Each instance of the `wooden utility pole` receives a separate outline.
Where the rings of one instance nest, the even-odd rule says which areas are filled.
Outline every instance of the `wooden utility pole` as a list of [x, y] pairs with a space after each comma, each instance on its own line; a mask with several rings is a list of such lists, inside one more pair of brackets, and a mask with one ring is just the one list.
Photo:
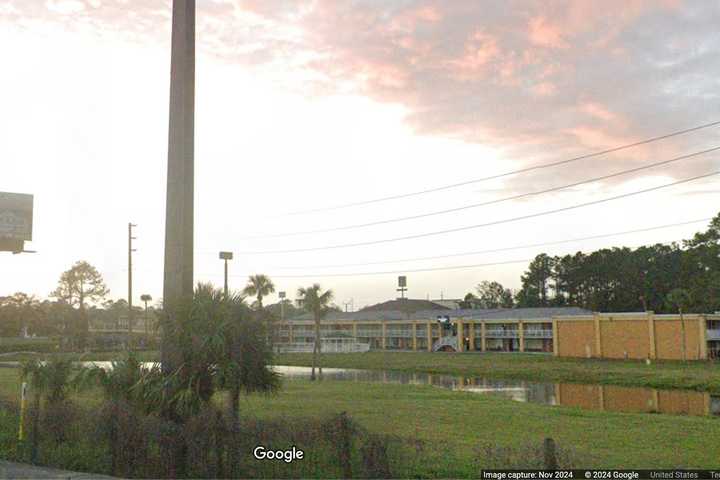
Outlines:
[[[183, 299], [191, 299], [193, 294], [194, 176], [194, 118], [195, 94], [195, 0], [174, 0], [172, 8], [172, 36], [167, 186], [165, 253], [163, 298], [164, 313], [171, 318], [178, 314], [178, 309]], [[177, 340], [163, 333], [161, 349], [162, 370], [166, 373], [173, 372], [179, 363]]]
[[130, 222], [128, 225], [128, 348], [131, 344], [133, 327], [133, 303], [132, 299], [133, 283], [132, 258], [132, 254], [136, 251], [133, 247], [133, 240], [137, 239], [132, 234], [132, 230], [135, 225]]

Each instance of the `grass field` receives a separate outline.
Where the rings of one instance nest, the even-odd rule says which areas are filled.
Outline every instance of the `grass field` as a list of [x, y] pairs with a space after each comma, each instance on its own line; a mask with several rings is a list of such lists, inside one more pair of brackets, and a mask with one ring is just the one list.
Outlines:
[[[520, 379], [544, 382], [592, 383], [612, 385], [644, 387], [663, 389], [681, 388], [720, 393], [720, 362], [654, 362], [650, 365], [637, 361], [557, 358], [549, 355], [532, 354], [474, 353], [381, 352], [375, 351], [361, 354], [326, 354], [322, 356], [322, 363], [326, 367], [395, 370], [409, 372], [420, 372], [466, 376], [477, 376], [502, 379]], [[311, 366], [312, 354], [284, 354], [276, 356], [275, 362], [280, 365]]]
[[[477, 477], [481, 468], [506, 466], [510, 463], [527, 466], [528, 446], [539, 446], [544, 438], [552, 437], [562, 449], [568, 450], [573, 467], [622, 468], [689, 468], [720, 467], [720, 418], [675, 416], [654, 414], [629, 414], [587, 411], [563, 407], [553, 407], [520, 403], [462, 392], [452, 392], [434, 387], [325, 381], [314, 383], [304, 380], [289, 380], [279, 394], [271, 397], [255, 395], [244, 398], [241, 404], [241, 415], [264, 419], [322, 418], [345, 411], [362, 427], [370, 431], [419, 442], [417, 454], [407, 472], [422, 477]], [[20, 378], [16, 369], [0, 369], [0, 398], [17, 401]], [[88, 393], [81, 398], [85, 406], [99, 400], [99, 395]], [[487, 443], [494, 445], [493, 453], [488, 453], [484, 447]]]

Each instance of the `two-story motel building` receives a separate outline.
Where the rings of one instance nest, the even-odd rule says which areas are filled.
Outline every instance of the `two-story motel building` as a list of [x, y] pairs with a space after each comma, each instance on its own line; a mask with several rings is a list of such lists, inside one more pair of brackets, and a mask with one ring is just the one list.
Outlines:
[[[324, 339], [351, 338], [362, 344], [367, 344], [371, 350], [482, 352], [540, 352], [568, 357], [654, 359], [680, 359], [693, 360], [720, 357], [720, 315], [656, 315], [651, 312], [615, 313], [596, 313], [576, 307], [495, 309], [447, 309], [429, 302], [414, 300], [396, 300], [356, 312], [331, 312], [322, 320], [320, 336]], [[300, 345], [314, 342], [315, 326], [311, 315], [307, 314], [277, 323], [276, 340], [279, 344]], [[415, 309], [428, 306], [437, 308]]]

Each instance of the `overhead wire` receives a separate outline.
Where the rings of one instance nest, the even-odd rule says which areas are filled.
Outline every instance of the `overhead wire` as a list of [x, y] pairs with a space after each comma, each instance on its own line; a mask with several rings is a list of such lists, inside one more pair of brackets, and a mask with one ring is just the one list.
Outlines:
[[548, 163], [534, 165], [527, 167], [470, 180], [445, 185], [412, 192], [347, 203], [333, 206], [302, 210], [279, 215], [278, 217], [302, 215], [337, 210], [412, 197], [457, 188], [468, 185], [503, 178], [509, 176], [567, 164], [608, 154], [652, 143], [674, 137], [720, 125], [720, 120], [711, 122], [638, 141], [575, 157]]
[[290, 249], [247, 251], [238, 253], [245, 255], [259, 255], [274, 254], [297, 253], [358, 247], [403, 241], [447, 234], [514, 222], [577, 209], [630, 197], [664, 189], [717, 175], [720, 171], [715, 171], [657, 186], [613, 196], [560, 208], [490, 222], [416, 234], [382, 239], [350, 243]]
[[693, 220], [631, 230], [590, 236], [566, 239], [548, 242], [520, 245], [483, 250], [439, 255], [390, 260], [330, 265], [281, 266], [275, 266], [271, 267], [279, 270], [308, 269], [318, 269], [341, 268], [370, 266], [431, 260], [505, 252], [509, 251], [551, 246], [613, 237], [618, 236], [647, 232], [700, 223], [712, 220], [712, 216], [700, 219]]
[[596, 177], [537, 191], [523, 193], [507, 197], [441, 210], [408, 216], [399, 217], [371, 222], [320, 229], [303, 231], [242, 237], [241, 240], [281, 238], [296, 236], [349, 230], [413, 220], [463, 211], [500, 203], [563, 190], [609, 179], [677, 162], [720, 150], [720, 146], [703, 150], [661, 161]]

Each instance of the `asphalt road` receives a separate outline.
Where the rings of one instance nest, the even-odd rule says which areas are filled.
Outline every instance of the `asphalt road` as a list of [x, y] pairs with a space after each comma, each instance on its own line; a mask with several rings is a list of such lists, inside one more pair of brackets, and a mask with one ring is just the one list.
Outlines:
[[73, 472], [48, 468], [25, 464], [4, 461], [0, 461], [0, 479], [54, 479], [77, 480], [103, 479], [107, 480], [115, 477], [93, 474]]

